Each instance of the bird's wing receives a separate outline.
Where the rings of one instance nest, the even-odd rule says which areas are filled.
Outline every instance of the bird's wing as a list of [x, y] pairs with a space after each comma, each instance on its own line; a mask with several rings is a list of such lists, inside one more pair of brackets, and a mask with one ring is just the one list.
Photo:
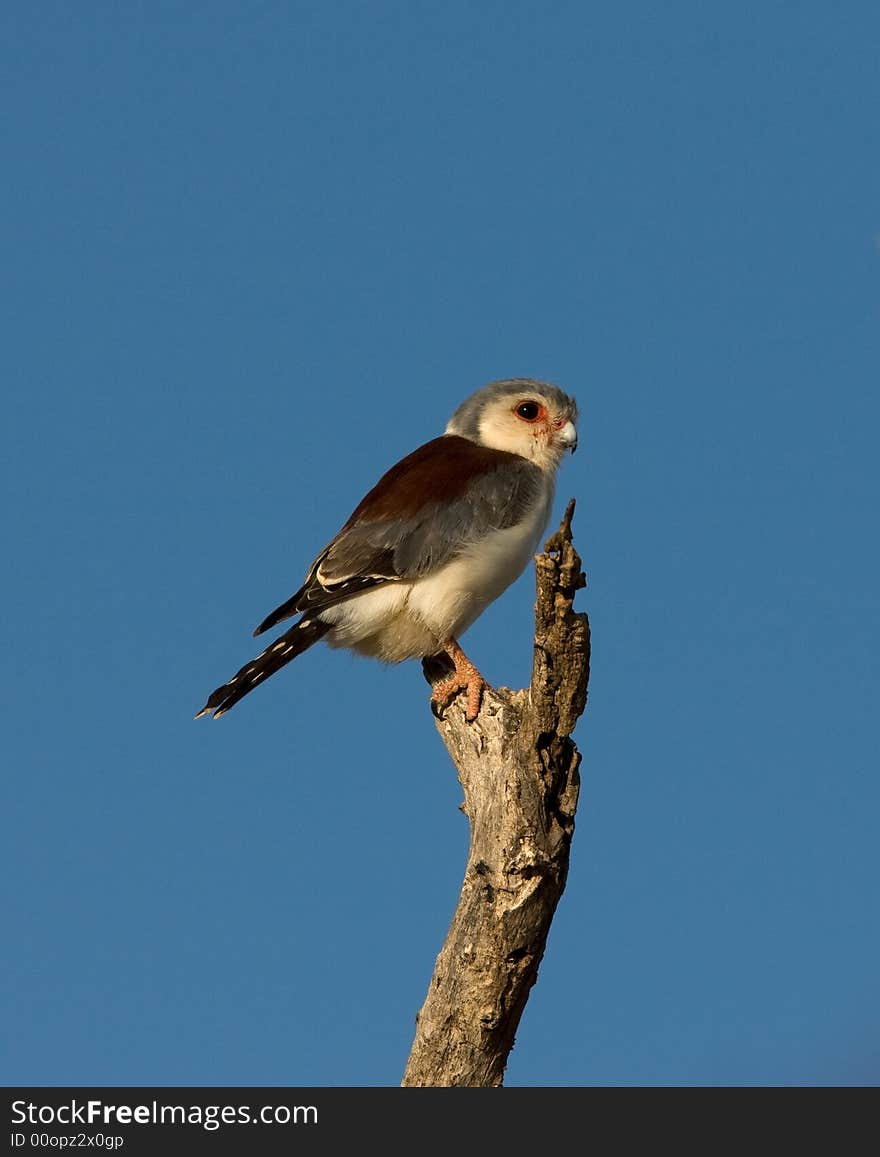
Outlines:
[[516, 525], [540, 494], [544, 483], [542, 471], [520, 455], [491, 449], [457, 435], [444, 435], [423, 445], [391, 468], [361, 502], [336, 537], [315, 560], [301, 589], [259, 624], [257, 635], [296, 613], [311, 614], [348, 599], [373, 586], [422, 576], [439, 568], [491, 532]]

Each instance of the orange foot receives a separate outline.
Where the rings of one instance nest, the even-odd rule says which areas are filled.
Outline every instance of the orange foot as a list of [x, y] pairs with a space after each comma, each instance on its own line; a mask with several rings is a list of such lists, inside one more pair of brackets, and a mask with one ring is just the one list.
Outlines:
[[466, 721], [473, 722], [479, 714], [483, 689], [489, 686], [480, 673], [467, 657], [455, 639], [450, 639], [445, 645], [445, 651], [455, 666], [453, 673], [433, 687], [431, 700], [441, 707], [447, 705], [458, 691], [465, 690], [467, 694], [466, 707]]

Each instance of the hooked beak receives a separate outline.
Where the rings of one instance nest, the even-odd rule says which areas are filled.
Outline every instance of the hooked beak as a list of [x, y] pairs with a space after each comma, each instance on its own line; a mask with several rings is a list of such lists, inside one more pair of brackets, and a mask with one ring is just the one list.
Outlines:
[[557, 438], [564, 448], [574, 453], [576, 450], [578, 441], [576, 428], [572, 422], [568, 419], [557, 433]]

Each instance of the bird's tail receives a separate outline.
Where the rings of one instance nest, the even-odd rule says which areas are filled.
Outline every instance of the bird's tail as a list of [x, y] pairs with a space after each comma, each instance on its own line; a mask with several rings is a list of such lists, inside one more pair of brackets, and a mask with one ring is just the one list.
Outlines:
[[212, 712], [215, 719], [220, 717], [265, 679], [272, 675], [323, 637], [330, 628], [330, 624], [325, 623], [318, 619], [303, 619], [285, 632], [258, 656], [239, 670], [229, 681], [212, 692], [205, 705], [195, 717], [197, 719]]

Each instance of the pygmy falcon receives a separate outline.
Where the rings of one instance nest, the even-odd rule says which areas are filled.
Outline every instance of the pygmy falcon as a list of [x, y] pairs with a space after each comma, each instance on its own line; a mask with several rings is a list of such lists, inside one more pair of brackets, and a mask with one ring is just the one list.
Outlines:
[[478, 616], [521, 574], [535, 552], [550, 517], [557, 470], [565, 451], [575, 451], [577, 408], [574, 399], [555, 386], [533, 379], [508, 379], [490, 383], [467, 398], [454, 413], [443, 435], [427, 442], [389, 469], [358, 505], [344, 526], [313, 562], [301, 588], [260, 623], [255, 636], [298, 614], [299, 620], [209, 697], [196, 718], [211, 712], [217, 719], [259, 684], [322, 638], [332, 647], [346, 647], [389, 663], [446, 654], [454, 667], [451, 674], [433, 687], [432, 700], [442, 707], [462, 689], [466, 694], [466, 718], [476, 720], [486, 682], [456, 641]]

